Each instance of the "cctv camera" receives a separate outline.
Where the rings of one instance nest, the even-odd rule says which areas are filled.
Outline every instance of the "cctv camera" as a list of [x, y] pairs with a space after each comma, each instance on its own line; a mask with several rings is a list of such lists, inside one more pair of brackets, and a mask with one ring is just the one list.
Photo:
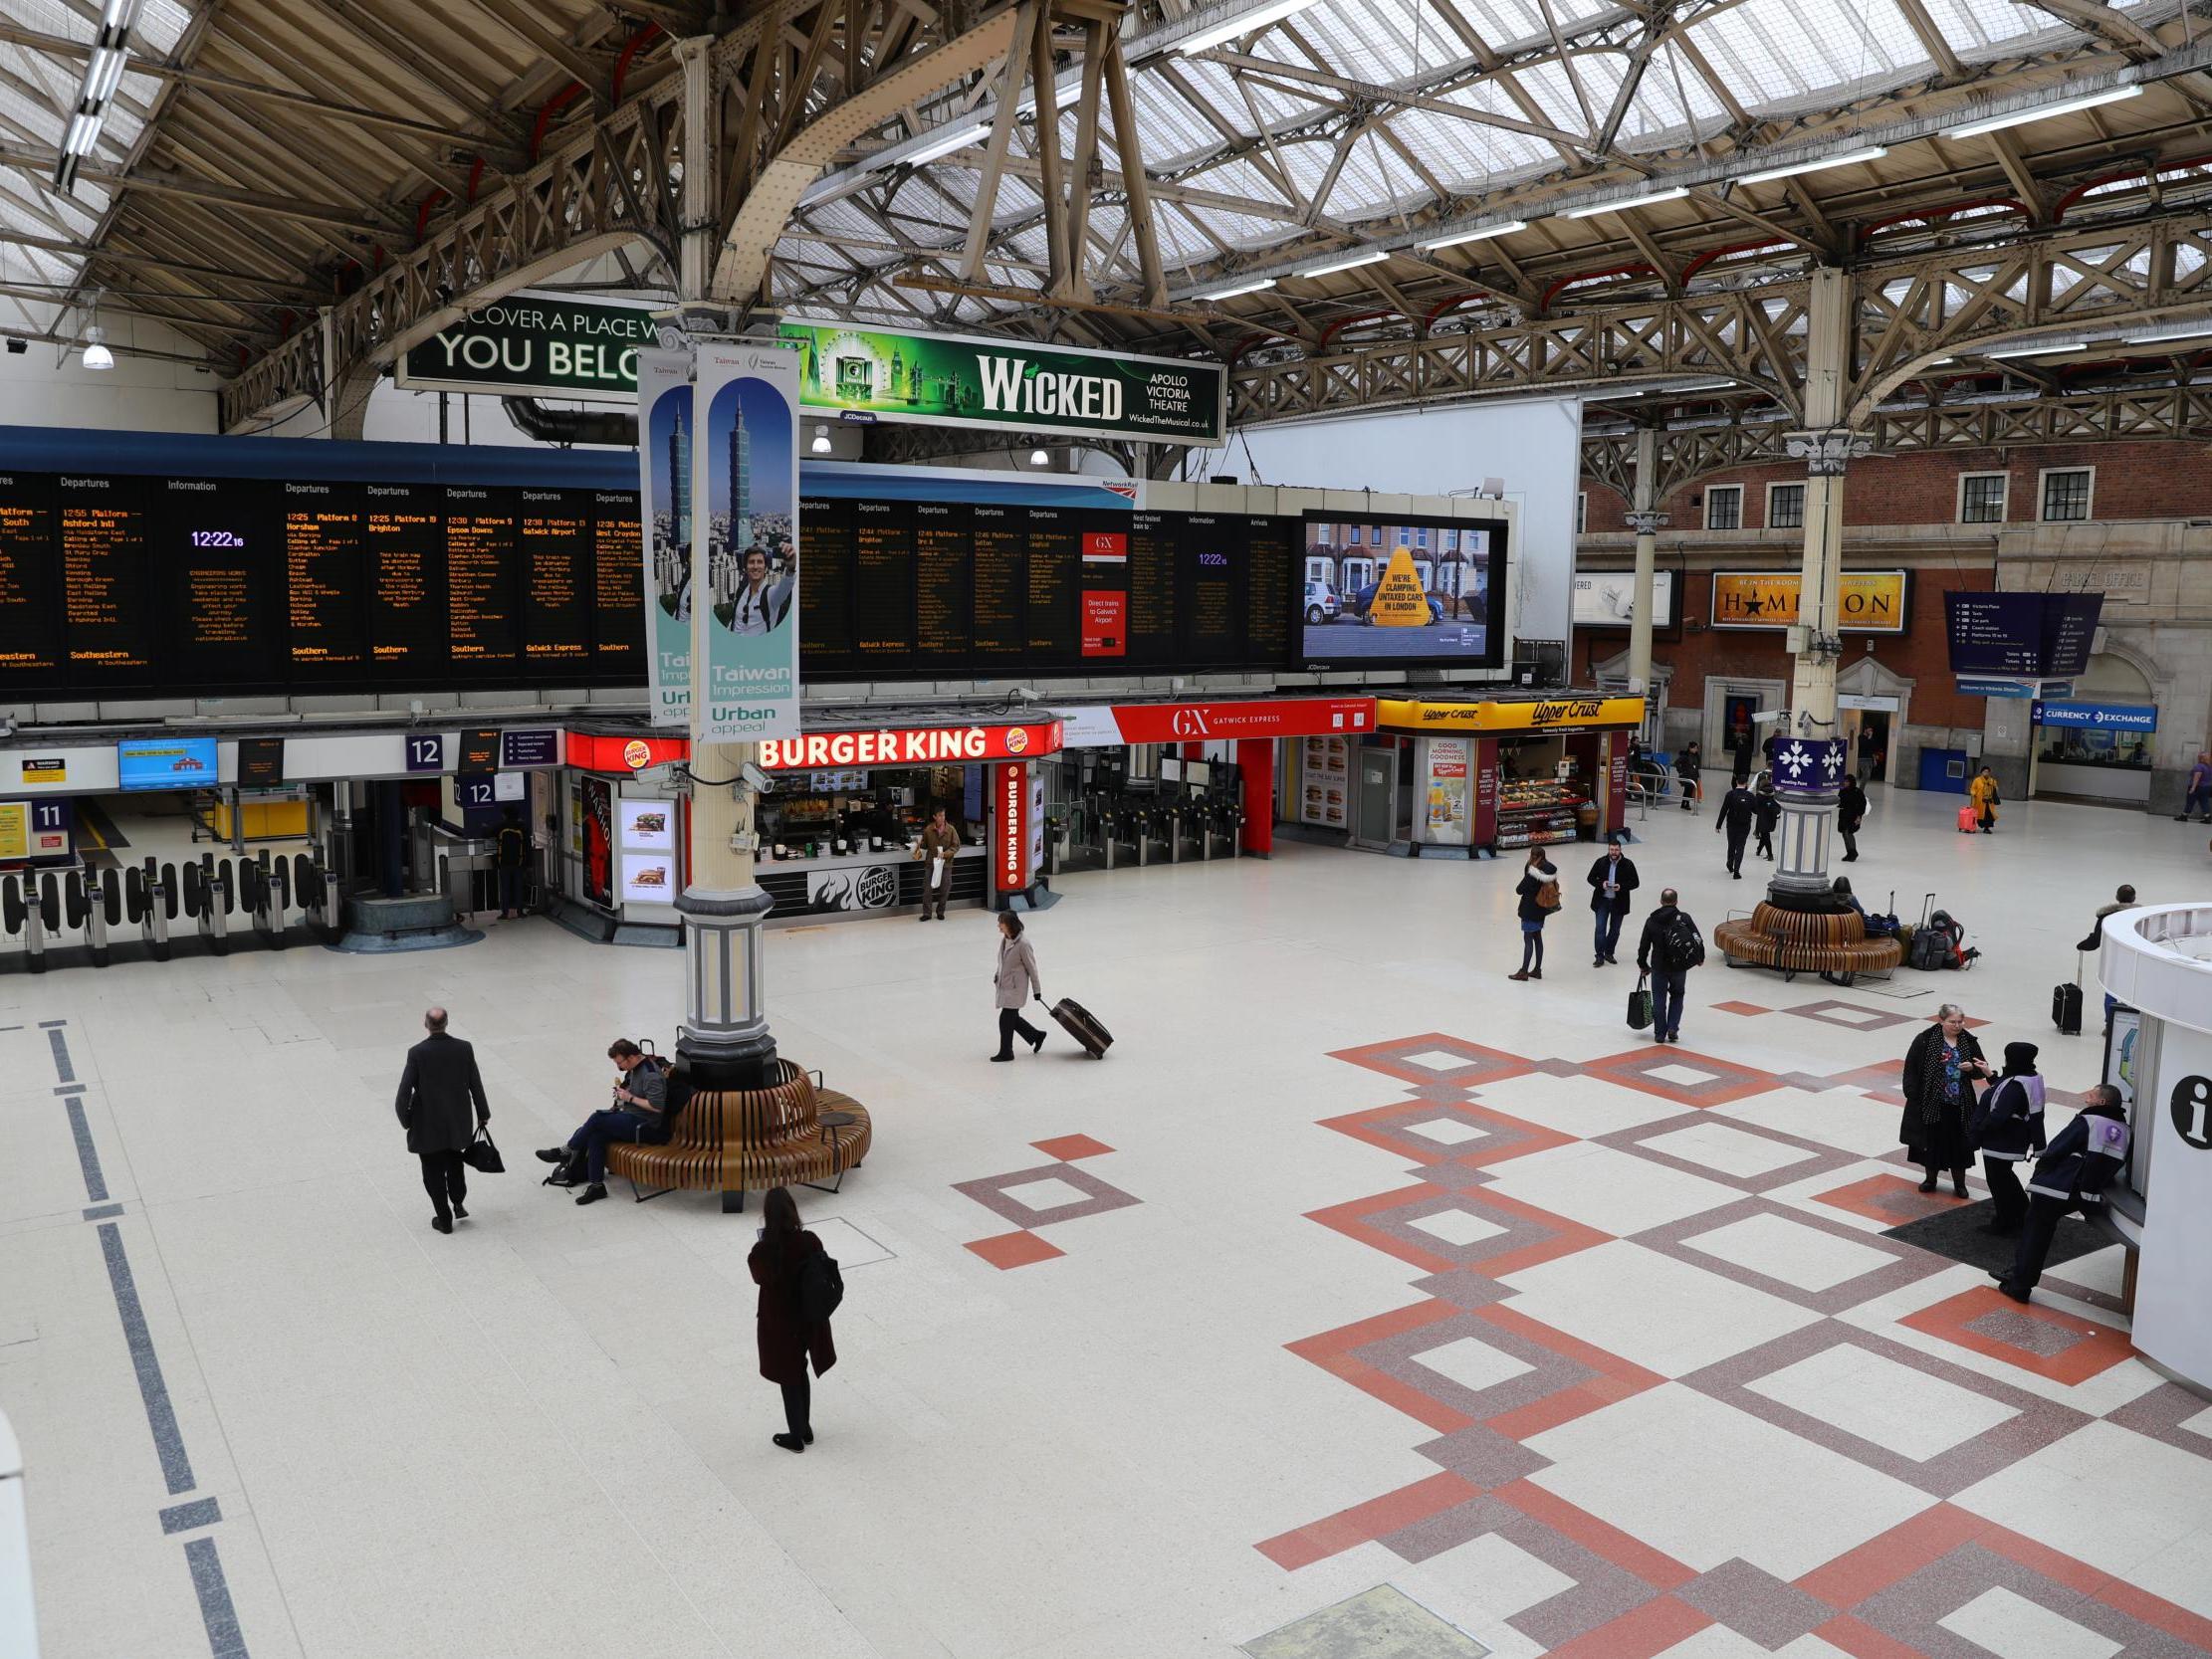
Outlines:
[[774, 787], [774, 779], [750, 761], [742, 765], [742, 777], [745, 785], [759, 794], [765, 795], [772, 793]]

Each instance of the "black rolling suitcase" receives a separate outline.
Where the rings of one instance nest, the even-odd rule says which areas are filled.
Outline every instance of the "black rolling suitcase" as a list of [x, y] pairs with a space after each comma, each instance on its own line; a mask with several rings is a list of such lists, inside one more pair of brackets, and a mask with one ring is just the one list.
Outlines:
[[1051, 1017], [1094, 1059], [1101, 1058], [1113, 1040], [1110, 1032], [1084, 1008], [1070, 999], [1064, 998], [1048, 1006]]
[[2082, 1028], [2083, 992], [2079, 979], [2079, 957], [2076, 981], [2063, 982], [2054, 987], [2052, 999], [2052, 1017], [2058, 1032], [2067, 1035], [2080, 1035]]

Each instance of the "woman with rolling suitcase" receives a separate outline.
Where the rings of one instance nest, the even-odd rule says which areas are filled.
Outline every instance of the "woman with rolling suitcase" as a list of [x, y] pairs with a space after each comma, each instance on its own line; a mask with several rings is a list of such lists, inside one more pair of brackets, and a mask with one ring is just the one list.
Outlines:
[[1024, 928], [1020, 918], [1008, 912], [999, 916], [1000, 942], [995, 981], [998, 1017], [999, 1049], [991, 1059], [998, 1063], [1013, 1059], [1011, 1044], [1017, 1034], [1029, 1043], [1033, 1053], [1041, 1048], [1046, 1032], [1027, 1023], [1020, 1012], [1033, 994], [1041, 1001], [1041, 988], [1033, 949], [1023, 936]]

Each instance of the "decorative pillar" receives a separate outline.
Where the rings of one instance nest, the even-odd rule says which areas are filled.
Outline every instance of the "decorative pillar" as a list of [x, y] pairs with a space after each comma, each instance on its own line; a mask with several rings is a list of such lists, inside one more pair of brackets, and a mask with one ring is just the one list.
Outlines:
[[[1648, 425], [1638, 430], [1633, 505], [1627, 520], [1636, 534], [1632, 616], [1629, 655], [1629, 691], [1650, 698], [1653, 644], [1657, 530], [1668, 523], [1667, 515], [1656, 511], [1658, 491], [1658, 431]], [[1659, 741], [1661, 734], [1652, 731], [1653, 740]]]
[[[693, 694], [690, 702], [691, 851], [687, 883], [675, 906], [685, 923], [685, 1014], [675, 1046], [697, 1090], [728, 1090], [762, 1088], [774, 1081], [776, 1052], [765, 1013], [762, 925], [774, 902], [756, 881], [755, 787], [746, 778], [756, 758], [755, 744], [708, 743], [701, 734], [707, 706], [700, 686], [713, 610], [702, 581], [692, 611]], [[709, 332], [710, 315], [688, 310], [705, 303], [718, 244], [716, 100], [712, 96], [710, 37], [693, 37], [675, 44], [683, 78], [683, 227], [679, 272], [684, 329], [695, 338]], [[703, 443], [693, 444], [694, 569], [701, 569], [712, 519], [707, 487], [711, 462]]]
[[1851, 376], [1851, 283], [1847, 273], [1826, 267], [1814, 273], [1808, 305], [1807, 380], [1804, 407], [1809, 429], [1786, 436], [1787, 454], [1808, 464], [1798, 621], [1787, 636], [1793, 659], [1790, 718], [1765, 745], [1782, 807], [1775, 874], [1769, 886], [1769, 902], [1781, 910], [1818, 911], [1832, 908], [1828, 862], [1845, 753], [1836, 723], [1836, 666], [1840, 657], [1839, 598], [1843, 569], [1843, 479], [1849, 460], [1867, 450], [1869, 438], [1844, 426]]

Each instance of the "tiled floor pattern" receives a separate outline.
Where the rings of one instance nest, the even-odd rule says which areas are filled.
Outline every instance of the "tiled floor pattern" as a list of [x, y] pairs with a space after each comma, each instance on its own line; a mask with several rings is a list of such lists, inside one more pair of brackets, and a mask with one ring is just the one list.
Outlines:
[[[2212, 1407], [2138, 1365], [2115, 1317], [2072, 1300], [2015, 1306], [1965, 1269], [1881, 1234], [1884, 1227], [1958, 1202], [1846, 1147], [1717, 1111], [1790, 1089], [1893, 1102], [1894, 1063], [1829, 1075], [1769, 1074], [1680, 1047], [1645, 1047], [1582, 1062], [1531, 1058], [1432, 1031], [1337, 1052], [1333, 1058], [1408, 1085], [1408, 1099], [1320, 1123], [1414, 1163], [1411, 1183], [1312, 1212], [1310, 1219], [1421, 1270], [1420, 1301], [1290, 1344], [1289, 1349], [1436, 1434], [1413, 1449], [1440, 1471], [1257, 1545], [1290, 1573], [1374, 1544], [1418, 1568], [1479, 1577], [1485, 1610], [1542, 1652], [1599, 1659], [1848, 1655], [1869, 1659], [2147, 1659], [2212, 1652], [2212, 1575], [2183, 1591], [2177, 1559], [2163, 1595], [2049, 1542], [2050, 1507], [2094, 1499], [2062, 1484], [2085, 1431], [2123, 1436], [2137, 1454], [2198, 1460], [2178, 1473], [2212, 1485]], [[1586, 1109], [1581, 1137], [1514, 1113], [1525, 1079], [1586, 1077], [1665, 1104], [1611, 1119]], [[1918, 1019], [1824, 998], [1777, 1010], [1744, 1002], [1711, 1005], [1746, 1018], [1778, 1012], [1862, 1032], [1915, 1024]], [[2212, 1568], [2212, 1536], [2175, 1540], [2189, 1566]]]
[[1056, 1161], [1043, 1166], [954, 1184], [954, 1188], [1016, 1227], [1016, 1231], [969, 1242], [966, 1248], [1001, 1270], [1057, 1259], [1066, 1252], [1041, 1236], [1035, 1229], [1100, 1214], [1139, 1203], [1139, 1199], [1077, 1166], [1074, 1160], [1110, 1153], [1114, 1148], [1084, 1134], [1073, 1134], [1030, 1143]]

